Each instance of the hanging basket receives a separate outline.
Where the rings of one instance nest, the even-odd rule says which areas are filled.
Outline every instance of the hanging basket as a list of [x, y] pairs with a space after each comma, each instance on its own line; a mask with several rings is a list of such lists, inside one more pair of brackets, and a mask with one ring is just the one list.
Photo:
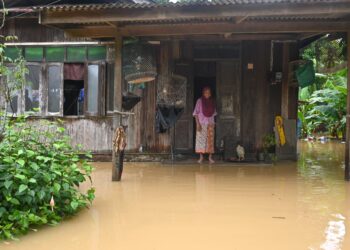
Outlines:
[[174, 106], [178, 108], [184, 108], [186, 105], [187, 80], [184, 76], [172, 74], [171, 76], [167, 75], [159, 75], [157, 79], [157, 104], [167, 106]]
[[138, 84], [147, 82], [154, 81], [157, 75], [157, 70], [156, 66], [155, 53], [154, 49], [151, 45], [139, 43], [128, 44], [123, 46], [123, 72], [125, 80], [130, 84]]

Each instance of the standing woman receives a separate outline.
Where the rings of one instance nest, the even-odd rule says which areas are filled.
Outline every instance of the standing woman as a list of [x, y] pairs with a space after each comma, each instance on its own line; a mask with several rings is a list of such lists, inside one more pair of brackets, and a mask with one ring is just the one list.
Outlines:
[[198, 163], [202, 163], [203, 159], [203, 154], [209, 154], [209, 162], [214, 163], [212, 156], [214, 152], [214, 136], [215, 122], [214, 117], [217, 115], [215, 105], [215, 101], [212, 95], [211, 89], [209, 87], [205, 87], [202, 91], [202, 97], [197, 100], [193, 115], [196, 121], [196, 140], [195, 151], [200, 155]]

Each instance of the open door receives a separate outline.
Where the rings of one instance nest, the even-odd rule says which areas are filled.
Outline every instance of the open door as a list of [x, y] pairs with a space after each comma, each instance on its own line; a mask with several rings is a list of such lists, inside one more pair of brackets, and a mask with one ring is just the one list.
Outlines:
[[174, 138], [175, 148], [176, 152], [183, 153], [193, 153], [193, 119], [192, 115], [193, 107], [193, 65], [192, 61], [177, 61], [174, 66], [174, 73], [183, 76], [187, 78], [187, 85], [186, 104], [184, 112], [180, 118], [177, 122], [175, 126], [175, 134]]
[[235, 141], [237, 142], [240, 138], [240, 99], [241, 93], [240, 78], [240, 62], [237, 60], [232, 60], [228, 61], [217, 61], [217, 81], [216, 88], [217, 112], [218, 114], [217, 118], [216, 133], [216, 147], [221, 147], [225, 137], [231, 137], [230, 142]]

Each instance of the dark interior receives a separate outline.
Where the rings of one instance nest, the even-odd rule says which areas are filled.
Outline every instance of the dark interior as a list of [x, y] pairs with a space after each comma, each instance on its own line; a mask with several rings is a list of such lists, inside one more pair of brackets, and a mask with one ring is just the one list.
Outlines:
[[82, 80], [65, 80], [64, 83], [64, 115], [82, 115], [83, 113], [83, 103], [79, 98], [80, 91], [84, 88], [84, 81]]

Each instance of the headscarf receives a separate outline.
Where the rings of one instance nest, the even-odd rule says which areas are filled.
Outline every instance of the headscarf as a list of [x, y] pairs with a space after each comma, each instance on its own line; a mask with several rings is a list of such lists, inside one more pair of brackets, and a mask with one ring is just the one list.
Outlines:
[[210, 91], [212, 90], [208, 87], [205, 87], [204, 89], [203, 87], [201, 100], [202, 104], [202, 111], [205, 117], [212, 117], [215, 112], [215, 102], [213, 97], [205, 98], [203, 94], [204, 94], [204, 92], [208, 90]]

